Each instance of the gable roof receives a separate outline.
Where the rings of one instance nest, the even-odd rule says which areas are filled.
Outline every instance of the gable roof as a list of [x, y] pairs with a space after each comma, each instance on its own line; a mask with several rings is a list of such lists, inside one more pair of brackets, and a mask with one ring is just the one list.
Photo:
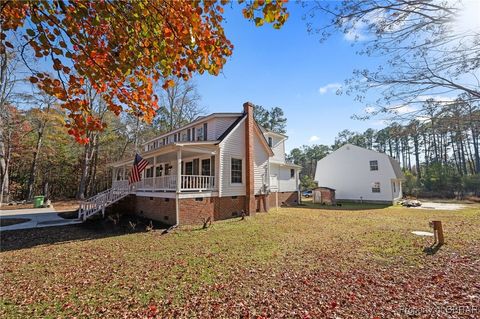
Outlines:
[[[225, 138], [229, 136], [232, 131], [236, 128], [246, 119], [247, 115], [246, 113], [242, 113], [244, 114], [238, 118], [235, 122], [231, 124], [219, 138], [217, 144], [221, 143]], [[256, 121], [254, 119], [255, 127], [254, 125], [254, 130], [256, 131], [261, 143], [265, 148], [270, 157], [274, 155], [273, 151], [269, 145], [260, 127]]]
[[224, 117], [234, 117], [236, 116], [241, 117], [243, 113], [239, 113], [229, 112], [230, 113], [224, 112], [226, 113], [212, 113], [208, 115], [204, 116], [198, 116], [196, 119], [189, 123], [180, 127], [159, 135], [141, 144], [143, 146], [157, 140], [171, 135], [172, 134], [179, 132], [185, 129], [195, 125], [203, 121], [205, 121], [213, 118]]
[[385, 154], [388, 158], [392, 167], [394, 172], [397, 179], [405, 179], [405, 177], [401, 169], [399, 162], [394, 158]]
[[361, 150], [370, 152], [378, 156], [383, 156], [387, 157], [390, 164], [393, 170], [396, 179], [403, 179], [405, 178], [402, 170], [398, 161], [394, 158], [384, 153], [361, 147], [353, 144], [347, 143], [318, 161], [321, 161], [326, 158], [333, 154], [339, 150], [344, 149], [356, 148]]
[[230, 133], [246, 116], [246, 114], [242, 114], [244, 115], [238, 117], [226, 130], [222, 133], [218, 139], [220, 142], [227, 137]]

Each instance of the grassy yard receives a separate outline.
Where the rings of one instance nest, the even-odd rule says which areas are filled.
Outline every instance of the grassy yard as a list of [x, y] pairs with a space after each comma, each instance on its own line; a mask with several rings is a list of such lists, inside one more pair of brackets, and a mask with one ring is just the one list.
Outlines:
[[[0, 318], [108, 317], [113, 318], [181, 317], [186, 318], [366, 318], [445, 317], [478, 318], [480, 299], [480, 206], [472, 205], [461, 211], [442, 212], [394, 207], [348, 205], [332, 208], [308, 206], [278, 209], [240, 221], [236, 219], [214, 223], [208, 230], [185, 228], [163, 236], [160, 231], [128, 233], [122, 231], [105, 233], [85, 226], [74, 226], [2, 234], [0, 298]], [[414, 230], [429, 230], [428, 222], [435, 219], [443, 221], [446, 244], [433, 255], [423, 251], [433, 240], [410, 234]]]

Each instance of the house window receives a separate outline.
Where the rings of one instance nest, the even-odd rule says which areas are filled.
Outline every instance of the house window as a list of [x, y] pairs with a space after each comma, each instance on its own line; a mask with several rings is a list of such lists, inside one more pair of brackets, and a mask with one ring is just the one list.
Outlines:
[[199, 175], [199, 166], [200, 162], [198, 158], [197, 158], [193, 160], [193, 175]]
[[290, 169], [290, 178], [294, 178], [295, 176], [295, 170], [294, 169]]
[[273, 146], [273, 142], [272, 137], [268, 137], [268, 144], [271, 148]]
[[177, 134], [174, 134], [174, 142], [177, 142]]
[[195, 128], [192, 128], [191, 131], [191, 136], [192, 134], [191, 139], [193, 141], [195, 141]]
[[186, 162], [185, 165], [185, 175], [192, 175], [193, 173], [193, 162]]
[[156, 168], [155, 176], [158, 177], [162, 176], [163, 167], [164, 166], [160, 164], [160, 166], [159, 164]]
[[207, 123], [204, 123], [203, 126], [203, 135], [204, 133], [203, 140], [206, 141], [207, 139]]
[[372, 184], [372, 193], [380, 193], [380, 182], [376, 182]]
[[201, 162], [201, 175], [204, 176], [210, 176], [211, 172], [210, 167], [210, 159], [203, 159]]
[[242, 183], [242, 159], [231, 158], [231, 183]]
[[374, 161], [370, 161], [370, 170], [373, 171], [378, 171], [378, 161], [376, 160], [372, 160]]
[[392, 182], [393, 190], [394, 193], [396, 193], [396, 183], [394, 182]]
[[191, 141], [191, 130], [189, 129], [187, 129], [187, 141]]
[[203, 140], [203, 128], [197, 128], [197, 140], [199, 141]]
[[150, 178], [153, 177], [153, 167], [149, 167], [151, 168], [147, 168], [146, 171], [146, 178]]

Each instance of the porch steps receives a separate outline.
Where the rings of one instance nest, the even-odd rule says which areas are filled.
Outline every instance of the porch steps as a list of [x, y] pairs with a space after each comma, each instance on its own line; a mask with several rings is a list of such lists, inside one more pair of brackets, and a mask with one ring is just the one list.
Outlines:
[[105, 208], [117, 202], [128, 195], [129, 195], [130, 191], [130, 185], [128, 185], [128, 181], [123, 181], [119, 183], [118, 182], [113, 184], [112, 188], [108, 189], [89, 198], [81, 202], [79, 211], [78, 215], [78, 219], [84, 221], [88, 218], [100, 212], [105, 213]]

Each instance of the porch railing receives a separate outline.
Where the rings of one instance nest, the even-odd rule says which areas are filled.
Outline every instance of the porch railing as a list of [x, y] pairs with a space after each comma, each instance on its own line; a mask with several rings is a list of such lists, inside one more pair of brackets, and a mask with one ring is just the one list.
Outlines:
[[215, 185], [214, 184], [214, 180], [215, 182], [214, 176], [191, 175], [181, 175], [181, 190], [196, 190], [200, 191], [205, 190], [213, 190]]
[[[167, 175], [165, 176], [145, 178], [140, 181], [134, 185], [133, 189], [137, 191], [176, 191], [177, 185], [177, 175]], [[181, 175], [181, 179], [180, 188], [181, 191], [196, 191], [215, 190], [215, 176], [191, 175]]]
[[116, 181], [112, 184], [112, 188], [106, 190], [96, 195], [81, 202], [78, 214], [78, 218], [84, 221], [89, 217], [101, 211], [103, 215], [104, 214], [106, 207], [118, 201], [129, 194], [130, 190], [130, 186], [127, 181]]

